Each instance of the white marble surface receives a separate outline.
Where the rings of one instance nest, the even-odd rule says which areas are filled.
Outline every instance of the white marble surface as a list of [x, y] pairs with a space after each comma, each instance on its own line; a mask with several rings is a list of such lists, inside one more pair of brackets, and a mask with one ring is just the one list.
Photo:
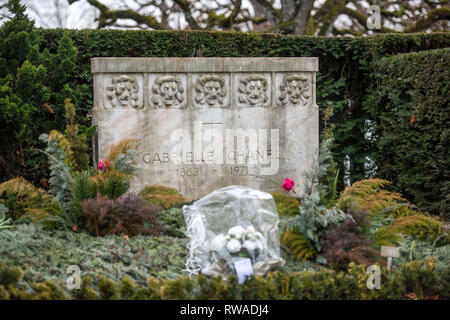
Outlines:
[[304, 171], [309, 169], [317, 158], [319, 138], [318, 108], [315, 102], [317, 58], [94, 58], [91, 63], [94, 76], [94, 100], [93, 123], [98, 126], [96, 156], [99, 160], [106, 157], [110, 146], [125, 138], [138, 138], [141, 142], [138, 164], [139, 172], [131, 188], [138, 192], [147, 184], [159, 184], [175, 187], [188, 198], [197, 199], [218, 188], [231, 185], [242, 185], [266, 191], [279, 191], [284, 178], [291, 178], [296, 182], [295, 191], [302, 194]]

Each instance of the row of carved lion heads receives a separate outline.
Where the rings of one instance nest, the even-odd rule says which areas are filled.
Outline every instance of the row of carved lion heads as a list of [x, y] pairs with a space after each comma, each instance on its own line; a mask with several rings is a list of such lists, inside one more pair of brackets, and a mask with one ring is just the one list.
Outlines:
[[[173, 75], [164, 75], [155, 79], [153, 83], [150, 101], [152, 106], [156, 108], [167, 108], [171, 107], [178, 108], [186, 106], [185, 86], [179, 76]], [[228, 85], [226, 80], [222, 75], [216, 74], [205, 74], [197, 78], [194, 88], [193, 97], [196, 105], [208, 107], [222, 107], [226, 106], [226, 98], [229, 91]], [[311, 95], [311, 89], [310, 82], [305, 74], [301, 73], [284, 74], [279, 86], [278, 95], [276, 98], [276, 104], [281, 107], [284, 106], [303, 106], [309, 103]], [[237, 100], [241, 105], [252, 106], [267, 106], [271, 89], [269, 83], [267, 76], [262, 74], [249, 74], [240, 78], [238, 87]], [[139, 108], [139, 85], [137, 80], [134, 76], [126, 75], [121, 75], [112, 78], [110, 85], [107, 86], [107, 97], [113, 107], [128, 107]]]

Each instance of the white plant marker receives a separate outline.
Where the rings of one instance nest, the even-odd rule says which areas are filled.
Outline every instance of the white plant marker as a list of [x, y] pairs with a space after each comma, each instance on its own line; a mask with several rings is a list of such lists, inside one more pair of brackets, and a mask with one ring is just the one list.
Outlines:
[[234, 262], [235, 267], [238, 278], [239, 285], [243, 283], [247, 277], [253, 274], [253, 267], [250, 259], [246, 258], [242, 258], [244, 259], [238, 259], [240, 260]]
[[383, 246], [381, 248], [381, 256], [386, 257], [387, 257], [387, 267], [388, 271], [390, 271], [393, 257], [396, 258], [400, 257], [399, 247], [395, 247]]

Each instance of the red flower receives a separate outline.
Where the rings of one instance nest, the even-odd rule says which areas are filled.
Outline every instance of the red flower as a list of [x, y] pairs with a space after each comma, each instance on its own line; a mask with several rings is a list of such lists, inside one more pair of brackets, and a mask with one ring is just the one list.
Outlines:
[[97, 167], [99, 171], [103, 171], [105, 169], [106, 165], [104, 160], [100, 160]]
[[106, 171], [110, 171], [112, 169], [112, 165], [110, 161], [107, 159], [103, 159], [101, 160], [100, 160], [97, 167], [100, 172], [102, 173]]
[[295, 183], [292, 179], [286, 178], [282, 185], [280, 186], [284, 189], [289, 192], [290, 191], [292, 190], [295, 184]]

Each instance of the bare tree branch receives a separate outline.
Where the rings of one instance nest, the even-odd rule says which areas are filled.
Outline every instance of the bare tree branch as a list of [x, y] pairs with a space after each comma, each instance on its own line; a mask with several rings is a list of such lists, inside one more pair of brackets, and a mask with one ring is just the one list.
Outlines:
[[[248, 9], [242, 0], [126, 0], [120, 8], [115, 7], [104, 0], [86, 0], [99, 14], [97, 20], [99, 28], [110, 27], [152, 29], [159, 30], [163, 29], [184, 28], [194, 30], [228, 30], [270, 32], [280, 32], [289, 34], [328, 35], [363, 35], [369, 32], [367, 25], [368, 14], [367, 10], [369, 5], [378, 5], [381, 13], [381, 29], [377, 32], [415, 32], [429, 30], [448, 30], [450, 17], [449, 12], [448, 1], [442, 0], [419, 0], [415, 1], [391, 0], [368, 0], [364, 1], [352, 0], [327, 0], [323, 1], [305, 0], [280, 0], [276, 6], [276, 0], [248, 0], [252, 8]], [[81, 0], [53, 0], [57, 1], [67, 1], [71, 4]], [[123, 21], [133, 21], [133, 26]]]
[[446, 7], [442, 7], [432, 10], [427, 16], [419, 18], [414, 24], [409, 26], [405, 27], [404, 32], [410, 33], [413, 32], [417, 32], [427, 30], [434, 23], [440, 20], [449, 20], [450, 18], [450, 9]]
[[185, 17], [189, 25], [192, 30], [200, 30], [201, 28], [196, 21], [193, 16], [192, 13], [188, 0], [174, 0], [174, 2], [178, 4], [185, 15]]

